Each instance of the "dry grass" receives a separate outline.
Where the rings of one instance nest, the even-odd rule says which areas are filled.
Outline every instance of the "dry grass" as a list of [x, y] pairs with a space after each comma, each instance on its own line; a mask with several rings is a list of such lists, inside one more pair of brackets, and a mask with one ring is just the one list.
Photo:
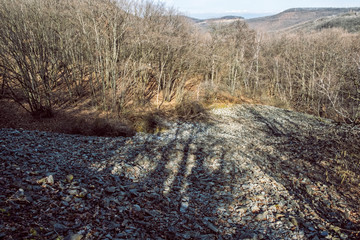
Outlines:
[[5, 99], [0, 99], [0, 128], [13, 128], [29, 130], [36, 130], [54, 132], [73, 134], [104, 136], [129, 136], [134, 135], [135, 132], [132, 127], [119, 120], [105, 116], [100, 115], [95, 111], [88, 108], [58, 109], [55, 110], [53, 118], [35, 118], [18, 105], [11, 100]]
[[72, 123], [70, 128], [69, 133], [74, 134], [88, 135], [95, 136], [103, 136], [116, 137], [120, 136], [127, 137], [134, 136], [135, 132], [131, 127], [127, 126], [120, 122], [112, 121], [102, 118], [97, 118], [90, 120], [83, 119], [79, 118]]
[[175, 106], [174, 111], [174, 116], [175, 116], [179, 119], [186, 121], [200, 120], [206, 120], [208, 117], [207, 111], [201, 102], [189, 100], [185, 100], [181, 102], [180, 102]]
[[203, 105], [199, 102], [187, 100], [177, 104], [174, 102], [167, 104], [165, 108], [160, 111], [156, 107], [144, 109], [134, 109], [121, 115], [121, 118], [114, 113], [105, 113], [99, 111], [85, 103], [78, 103], [77, 107], [69, 106], [63, 109], [55, 109], [53, 118], [35, 118], [17, 104], [11, 100], [5, 99], [0, 99], [0, 128], [8, 128], [45, 131], [93, 136], [111, 136], [109, 137], [123, 136], [127, 137], [133, 135], [137, 132], [156, 133], [167, 130], [163, 123], [164, 119], [174, 120], [178, 119], [190, 121], [195, 120], [204, 120], [207, 115], [206, 110]]
[[156, 111], [151, 111], [140, 114], [137, 114], [129, 117], [132, 123], [133, 128], [138, 132], [152, 133], [156, 133], [164, 131], [166, 129], [163, 125], [160, 120], [163, 115], [163, 113], [155, 110]]

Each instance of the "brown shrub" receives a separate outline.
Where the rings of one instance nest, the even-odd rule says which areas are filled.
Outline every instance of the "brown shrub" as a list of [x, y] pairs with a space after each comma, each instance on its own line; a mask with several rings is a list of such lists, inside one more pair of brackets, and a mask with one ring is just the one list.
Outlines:
[[207, 112], [203, 105], [200, 102], [196, 101], [186, 100], [182, 100], [184, 101], [179, 102], [175, 107], [174, 113], [176, 117], [182, 120], [190, 121], [193, 120], [206, 120], [208, 116]]
[[166, 129], [165, 128], [163, 124], [161, 122], [159, 118], [164, 117], [162, 113], [158, 111], [153, 111], [142, 114], [137, 114], [130, 117], [129, 118], [131, 121], [134, 129], [138, 132], [153, 133], [157, 133], [162, 131]]
[[111, 122], [105, 119], [101, 118], [97, 118], [89, 121], [84, 119], [78, 119], [73, 122], [69, 131], [69, 133], [74, 134], [87, 135], [94, 136], [98, 136], [119, 137], [117, 136], [128, 137], [132, 136], [136, 133], [132, 128], [122, 123]]

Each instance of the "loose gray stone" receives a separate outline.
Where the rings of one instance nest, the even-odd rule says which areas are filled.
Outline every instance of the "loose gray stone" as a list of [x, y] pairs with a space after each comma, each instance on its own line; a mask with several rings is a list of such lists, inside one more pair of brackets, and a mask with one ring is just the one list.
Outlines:
[[[6, 218], [0, 229], [8, 235], [20, 240], [23, 236], [16, 235], [18, 228], [8, 220], [15, 216], [25, 226], [21, 219], [32, 219], [40, 226], [47, 226], [49, 220], [56, 219], [54, 230], [40, 235], [47, 239], [54, 239], [70, 230], [86, 238], [105, 239], [121, 238], [126, 239], [247, 239], [264, 237], [270, 239], [312, 239], [328, 233], [327, 239], [334, 230], [339, 234], [341, 230], [327, 225], [328, 220], [336, 218], [342, 222], [347, 221], [346, 216], [356, 217], [357, 208], [345, 196], [352, 196], [350, 192], [343, 193], [327, 181], [324, 173], [318, 169], [334, 170], [336, 154], [343, 143], [349, 148], [359, 145], [360, 127], [339, 126], [329, 122], [323, 123], [310, 116], [267, 106], [245, 105], [235, 105], [227, 108], [210, 110], [211, 122], [182, 122], [166, 123], [170, 130], [155, 135], [142, 133], [129, 138], [107, 138], [60, 134], [21, 130], [17, 136], [11, 129], [0, 129], [0, 169], [4, 169], [0, 178], [0, 200], [3, 204], [0, 209], [0, 214]], [[62, 178], [50, 185], [49, 177], [39, 179], [50, 174]], [[24, 196], [32, 196], [31, 207]], [[73, 179], [66, 177], [68, 172], [77, 177]], [[350, 149], [344, 160], [352, 157]], [[336, 213], [345, 211], [346, 217]], [[336, 206], [337, 211], [328, 209]], [[37, 174], [31, 173], [36, 168]], [[26, 191], [16, 191], [20, 188]]]
[[330, 234], [326, 231], [323, 231], [320, 233], [322, 237], [325, 237], [329, 235]]
[[111, 187], [107, 187], [105, 190], [106, 192], [112, 194], [110, 193], [115, 193], [116, 191], [116, 187], [112, 186]]
[[59, 223], [55, 223], [53, 227], [54, 227], [55, 231], [62, 232], [67, 230], [68, 228], [64, 225]]
[[78, 195], [79, 191], [78, 193], [78, 190], [68, 190], [68, 193], [71, 195]]
[[266, 212], [259, 214], [255, 217], [255, 220], [259, 221], [263, 221], [267, 220], [268, 213], [266, 210]]
[[138, 212], [142, 211], [141, 210], [141, 207], [139, 205], [135, 204], [134, 206], [133, 204], [133, 209]]
[[84, 236], [80, 234], [71, 234], [67, 236], [64, 240], [79, 240], [83, 239]]

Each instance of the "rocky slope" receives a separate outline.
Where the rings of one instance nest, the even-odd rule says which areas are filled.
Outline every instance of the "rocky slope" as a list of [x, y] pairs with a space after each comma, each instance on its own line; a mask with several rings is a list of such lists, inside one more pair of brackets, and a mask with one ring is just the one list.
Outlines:
[[140, 134], [130, 138], [106, 138], [9, 129], [0, 129], [0, 239], [232, 239], [360, 239], [360, 182], [359, 178], [360, 128], [344, 125], [298, 113], [267, 106], [241, 105], [212, 111], [209, 121], [205, 123], [167, 123], [170, 130], [156, 135]]

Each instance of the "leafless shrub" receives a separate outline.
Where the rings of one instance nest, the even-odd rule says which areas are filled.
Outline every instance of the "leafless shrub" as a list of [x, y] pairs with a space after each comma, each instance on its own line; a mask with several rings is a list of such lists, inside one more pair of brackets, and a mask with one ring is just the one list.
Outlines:
[[[154, 104], [159, 110], [165, 102], [178, 101], [176, 109], [179, 115], [191, 118], [202, 111], [199, 103], [190, 103], [185, 101], [187, 95], [186, 84], [190, 79], [201, 79], [197, 91], [209, 92], [208, 100], [215, 99], [218, 91], [237, 97], [245, 94], [257, 99], [265, 95], [277, 102], [285, 103], [298, 110], [310, 112], [322, 116], [353, 122], [359, 121], [360, 77], [360, 35], [355, 33], [350, 34], [338, 29], [309, 33], [282, 34], [269, 36], [258, 34], [248, 28], [244, 21], [237, 21], [230, 24], [212, 25], [208, 33], [202, 33], [186, 18], [161, 4], [146, 1], [78, 0], [59, 1], [55, 0], [0, 0], [0, 70], [1, 96], [9, 95], [22, 106], [36, 117], [51, 117], [54, 106], [61, 106], [66, 103], [72, 104], [82, 98], [90, 98], [93, 106], [107, 112], [118, 112], [120, 116], [130, 109], [150, 107]], [[204, 86], [208, 89], [199, 89]]]
[[162, 131], [163, 127], [158, 118], [159, 118], [159, 113], [155, 111], [156, 112], [150, 112], [143, 114], [138, 114], [134, 115], [131, 117], [134, 129], [138, 132], [152, 133], [156, 133]]
[[186, 100], [182, 100], [184, 101], [178, 103], [175, 107], [175, 114], [177, 118], [188, 121], [199, 120], [206, 120], [207, 118], [207, 112], [203, 105], [199, 102], [198, 101]]
[[106, 119], [98, 117], [94, 119], [87, 119], [81, 118], [73, 120], [69, 129], [68, 132], [72, 134], [88, 135], [93, 136], [105, 136], [116, 137], [120, 136], [127, 137], [134, 136], [135, 132], [132, 128], [122, 123], [118, 122], [112, 122]]
[[[19, 1], [2, 1], [2, 7], [0, 11], [0, 52], [1, 64], [0, 68], [2, 73], [6, 73], [7, 77], [5, 82], [11, 91], [12, 97], [22, 105], [26, 109], [34, 115], [39, 117], [44, 111], [47, 116], [51, 112], [53, 99], [51, 94], [56, 85], [62, 67], [59, 60], [58, 52], [61, 52], [61, 46], [57, 26], [48, 24], [51, 17], [58, 18], [57, 14], [53, 12], [45, 10], [49, 4], [41, 5], [29, 0], [25, 2]], [[26, 104], [22, 102], [22, 97], [24, 97]], [[17, 90], [21, 90], [20, 98]]]
[[228, 86], [230, 91], [233, 93], [240, 88], [244, 87], [250, 90], [250, 86], [249, 79], [254, 67], [254, 61], [256, 57], [256, 51], [253, 47], [255, 44], [255, 32], [248, 28], [245, 22], [241, 21], [237, 21], [227, 25], [215, 25], [211, 26], [211, 40], [208, 44], [209, 51], [208, 62], [208, 72], [206, 77], [210, 82], [211, 84]]
[[351, 34], [336, 29], [308, 34], [299, 33], [295, 34], [282, 35], [278, 37], [272, 36], [263, 43], [260, 62], [262, 71], [261, 82], [262, 89], [266, 89], [269, 95], [284, 101], [288, 102], [296, 109], [313, 113], [325, 117], [354, 122], [359, 116], [358, 101], [356, 101], [358, 94], [358, 76], [356, 64], [354, 60], [359, 52], [358, 43], [358, 34]]
[[0, 71], [7, 74], [7, 81], [3, 81], [11, 91], [13, 98], [31, 113], [39, 112], [45, 109], [52, 109], [54, 103], [59, 105], [68, 101], [73, 101], [82, 96], [90, 96], [95, 107], [107, 111], [119, 111], [131, 105], [145, 105], [156, 95], [158, 107], [164, 101], [171, 101], [178, 92], [177, 87], [182, 85], [194, 64], [192, 55], [196, 40], [192, 35], [192, 25], [183, 17], [159, 4], [147, 2], [137, 3], [119, 2], [103, 0], [77, 1], [33, 0], [20, 1], [1, 0], [2, 8], [0, 15], [1, 20], [0, 55]]

